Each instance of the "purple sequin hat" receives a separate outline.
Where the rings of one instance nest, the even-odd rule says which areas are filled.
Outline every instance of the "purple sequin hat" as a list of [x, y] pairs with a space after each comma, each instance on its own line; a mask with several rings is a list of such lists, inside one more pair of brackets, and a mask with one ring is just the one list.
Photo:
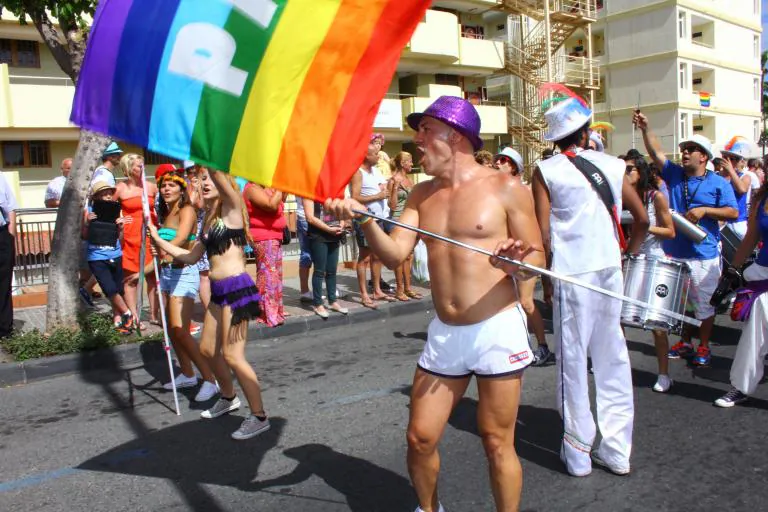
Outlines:
[[419, 123], [424, 116], [428, 116], [438, 120], [450, 126], [459, 132], [470, 141], [476, 152], [483, 147], [483, 142], [479, 135], [480, 133], [481, 121], [478, 112], [472, 104], [462, 98], [451, 96], [441, 96], [436, 100], [422, 113], [413, 113], [407, 116], [408, 125], [413, 129], [418, 131]]

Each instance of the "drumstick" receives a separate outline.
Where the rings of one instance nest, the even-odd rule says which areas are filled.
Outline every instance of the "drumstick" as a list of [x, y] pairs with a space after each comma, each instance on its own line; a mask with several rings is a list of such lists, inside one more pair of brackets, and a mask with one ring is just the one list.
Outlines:
[[381, 217], [371, 213], [353, 209], [354, 213], [362, 215], [386, 222], [418, 233], [439, 240], [479, 253], [499, 259], [506, 262], [545, 276], [588, 289], [607, 296], [641, 307], [661, 313], [676, 320], [699, 327], [702, 321], [676, 313], [609, 290], [598, 287], [586, 282], [517, 260], [501, 256], [496, 256], [490, 251], [428, 231], [387, 218]]

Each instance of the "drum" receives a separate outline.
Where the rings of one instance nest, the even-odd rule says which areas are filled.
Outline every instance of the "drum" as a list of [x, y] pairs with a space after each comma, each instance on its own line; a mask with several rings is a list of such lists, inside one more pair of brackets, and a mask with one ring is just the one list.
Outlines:
[[741, 239], [729, 224], [726, 224], [720, 232], [722, 243], [722, 256], [727, 266], [731, 266], [738, 248], [741, 243]]
[[[624, 266], [624, 295], [649, 304], [683, 315], [685, 311], [690, 283], [690, 269], [687, 264], [669, 259], [640, 255], [629, 257]], [[682, 333], [683, 322], [669, 317], [661, 312], [624, 302], [621, 315], [622, 325], [649, 330], [661, 330]]]

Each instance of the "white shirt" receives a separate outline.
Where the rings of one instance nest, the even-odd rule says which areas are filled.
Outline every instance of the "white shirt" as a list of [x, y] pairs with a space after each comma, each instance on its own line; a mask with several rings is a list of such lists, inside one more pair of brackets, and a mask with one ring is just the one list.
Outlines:
[[113, 173], [103, 165], [101, 165], [95, 169], [91, 181], [90, 186], [100, 181], [104, 181], [108, 183], [112, 187], [116, 186], [116, 182]]
[[[361, 196], [371, 196], [381, 193], [381, 184], [387, 184], [387, 179], [381, 173], [377, 167], [373, 167], [370, 172], [363, 166], [359, 170], [362, 176]], [[368, 208], [373, 214], [384, 217], [388, 217], [389, 213], [389, 208], [385, 199], [381, 199], [367, 204]]]
[[[539, 163], [539, 168], [550, 193], [551, 204], [550, 225], [551, 247], [553, 255], [552, 270], [569, 275], [591, 272], [621, 266], [621, 253], [613, 220], [592, 184], [562, 153]], [[589, 150], [577, 152], [598, 167], [609, 182], [618, 211], [622, 211], [622, 190], [625, 168], [625, 162], [607, 154]]]
[[58, 176], [49, 182], [45, 194], [45, 201], [52, 200], [60, 201], [65, 183], [66, 183], [66, 177], [62, 176]]
[[0, 170], [0, 210], [3, 212], [0, 215], [0, 227], [6, 226], [8, 223], [10, 211], [11, 212], [15, 211], [18, 207], [16, 200], [10, 185]]

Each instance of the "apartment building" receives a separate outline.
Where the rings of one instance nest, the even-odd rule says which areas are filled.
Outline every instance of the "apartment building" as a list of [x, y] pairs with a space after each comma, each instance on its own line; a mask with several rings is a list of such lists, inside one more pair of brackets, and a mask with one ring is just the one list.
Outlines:
[[[411, 149], [412, 132], [404, 121], [409, 113], [421, 111], [439, 96], [445, 94], [466, 97], [476, 104], [482, 120], [482, 135], [493, 149], [500, 135], [507, 133], [507, 112], [504, 103], [487, 101], [485, 78], [504, 67], [503, 28], [498, 32], [484, 21], [488, 11], [497, 5], [496, 0], [437, 0], [424, 17], [406, 48], [375, 122], [374, 129], [387, 137], [385, 150], [391, 154], [404, 149]], [[63, 158], [75, 155], [79, 130], [68, 122], [74, 91], [73, 83], [60, 69], [32, 25], [21, 26], [11, 14], [4, 10], [0, 20], [0, 167], [15, 187], [21, 208], [43, 207], [46, 184], [59, 173], [59, 164]], [[167, 158], [126, 144], [125, 150], [144, 154], [149, 170]]]
[[[735, 134], [757, 141], [761, 136], [761, 0], [666, 0], [603, 0], [598, 11], [598, 21], [592, 26], [591, 43], [593, 55], [600, 63], [600, 87], [594, 96], [595, 119], [612, 122], [617, 129], [608, 136], [608, 151], [619, 155], [634, 146], [643, 147], [639, 132], [633, 133], [631, 121], [632, 112], [639, 106], [646, 113], [666, 152], [676, 154], [679, 141], [694, 134], [704, 135], [721, 148]], [[568, 55], [582, 52], [587, 34], [579, 32], [564, 44]]]

